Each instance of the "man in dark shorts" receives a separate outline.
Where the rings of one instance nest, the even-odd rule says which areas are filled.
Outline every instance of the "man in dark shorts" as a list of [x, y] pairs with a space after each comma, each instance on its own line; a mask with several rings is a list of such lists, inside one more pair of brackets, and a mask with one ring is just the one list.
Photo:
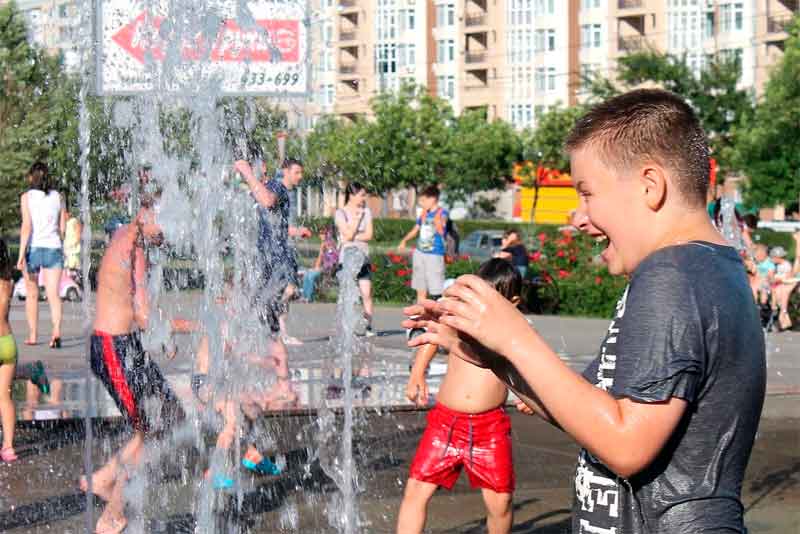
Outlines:
[[288, 159], [283, 163], [280, 179], [276, 178], [263, 182], [258, 179], [247, 161], [240, 160], [235, 163], [235, 169], [245, 180], [257, 204], [258, 228], [256, 264], [261, 285], [255, 298], [256, 312], [264, 325], [270, 329], [270, 354], [275, 363], [277, 383], [274, 389], [268, 396], [269, 401], [294, 402], [297, 397], [289, 382], [287, 349], [280, 335], [280, 318], [286, 309], [285, 294], [288, 286], [295, 282], [297, 270], [296, 257], [287, 238], [294, 236], [305, 238], [311, 235], [307, 228], [290, 226], [290, 203], [289, 191], [298, 185], [303, 177], [303, 166], [298, 160]]
[[[82, 491], [90, 491], [108, 503], [97, 524], [96, 532], [120, 532], [126, 525], [122, 492], [127, 479], [126, 470], [140, 463], [145, 437], [156, 431], [163, 430], [182, 417], [183, 413], [176, 397], [157, 366], [142, 348], [139, 332], [148, 326], [150, 308], [147, 290], [147, 264], [145, 246], [161, 244], [163, 236], [148, 200], [133, 221], [115, 231], [101, 261], [97, 276], [96, 313], [91, 340], [91, 370], [103, 383], [122, 414], [134, 429], [133, 435], [126, 445], [103, 466], [93, 474], [91, 489], [87, 478], [81, 478]], [[192, 324], [186, 321], [174, 320], [172, 326], [175, 331], [188, 331]]]

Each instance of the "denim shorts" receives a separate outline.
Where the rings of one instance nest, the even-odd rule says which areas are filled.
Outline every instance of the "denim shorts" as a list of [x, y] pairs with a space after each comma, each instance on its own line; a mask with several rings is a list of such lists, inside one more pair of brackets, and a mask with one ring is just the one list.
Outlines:
[[36, 273], [41, 269], [62, 269], [64, 262], [63, 251], [59, 248], [48, 248], [34, 247], [27, 250], [26, 257], [27, 271], [30, 273]]

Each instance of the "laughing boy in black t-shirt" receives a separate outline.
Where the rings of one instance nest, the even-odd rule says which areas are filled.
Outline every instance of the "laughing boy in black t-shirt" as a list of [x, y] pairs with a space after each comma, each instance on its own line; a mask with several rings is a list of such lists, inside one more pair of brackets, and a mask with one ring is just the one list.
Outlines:
[[463, 277], [447, 291], [443, 302], [411, 307], [406, 312], [427, 317], [406, 321], [406, 327], [425, 326], [428, 331], [410, 344], [434, 343], [464, 358], [490, 367], [513, 389], [519, 392], [531, 410], [569, 433], [582, 447], [575, 476], [572, 532], [584, 534], [679, 534], [744, 532], [741, 485], [754, 440], [765, 393], [765, 344], [741, 259], [713, 227], [704, 209], [709, 177], [709, 152], [706, 138], [692, 109], [681, 98], [662, 90], [637, 90], [611, 99], [594, 108], [578, 121], [567, 141], [575, 187], [581, 199], [575, 225], [608, 245], [602, 254], [610, 272], [631, 277], [597, 357], [582, 376], [570, 370], [517, 311], [485, 283], [474, 277]]

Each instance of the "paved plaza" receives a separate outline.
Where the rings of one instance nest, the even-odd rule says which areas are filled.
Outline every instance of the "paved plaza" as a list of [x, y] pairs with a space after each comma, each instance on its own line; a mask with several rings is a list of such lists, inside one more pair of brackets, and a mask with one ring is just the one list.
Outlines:
[[[77, 533], [86, 531], [85, 500], [75, 486], [85, 461], [85, 425], [78, 417], [85, 411], [85, 321], [81, 304], [67, 304], [62, 350], [21, 346], [21, 361], [44, 360], [51, 378], [61, 378], [67, 386], [59, 403], [42, 399], [38, 406], [25, 402], [20, 386], [14, 391], [20, 403], [18, 444], [21, 460], [13, 465], [0, 465], [0, 531]], [[238, 494], [220, 495], [214, 520], [224, 533], [236, 528], [250, 532], [333, 532], [326, 512], [336, 509], [335, 489], [310, 456], [320, 427], [315, 409], [324, 402], [327, 378], [321, 371], [335, 356], [327, 339], [336, 331], [334, 304], [299, 304], [292, 307], [289, 332], [305, 341], [304, 345], [290, 348], [293, 376], [302, 401], [300, 409], [264, 417], [264, 426], [287, 468], [284, 476], [253, 479], [242, 474]], [[401, 309], [386, 307], [378, 309], [374, 322], [379, 335], [370, 339], [369, 392], [359, 399], [356, 415], [355, 454], [359, 472], [359, 504], [363, 532], [392, 532], [410, 460], [424, 426], [425, 411], [411, 410], [402, 395], [411, 356], [399, 325]], [[768, 398], [743, 490], [747, 524], [753, 534], [800, 532], [800, 333], [770, 334], [768, 341]], [[516, 480], [514, 533], [569, 533], [570, 486], [578, 448], [567, 436], [536, 418], [512, 414]], [[203, 461], [192, 446], [170, 450], [169, 459], [153, 462], [133, 489], [136, 494], [130, 532], [191, 532], [202, 511], [198, 509]], [[550, 317], [533, 317], [534, 323], [570, 366], [579, 370], [590, 360], [608, 326], [605, 320]], [[482, 501], [463, 478], [452, 492], [439, 491], [430, 507], [429, 533], [484, 533]], [[113, 405], [103, 399], [103, 390], [95, 389], [97, 400], [90, 451], [93, 463], [101, 462], [125, 435]], [[182, 350], [174, 360], [161, 362], [179, 394], [187, 401], [189, 364], [181, 358]], [[184, 316], [192, 316], [199, 294], [187, 292], [173, 295], [165, 307]], [[19, 341], [27, 331], [22, 304], [14, 303], [10, 318]], [[49, 331], [46, 305], [42, 305], [42, 342], [48, 340]], [[441, 361], [431, 374], [442, 373]], [[194, 343], [188, 335], [178, 343]]]

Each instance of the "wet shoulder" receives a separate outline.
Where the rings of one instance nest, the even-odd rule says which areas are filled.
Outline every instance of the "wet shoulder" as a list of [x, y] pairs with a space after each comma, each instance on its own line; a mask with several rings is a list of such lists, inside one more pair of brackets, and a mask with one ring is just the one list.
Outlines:
[[742, 261], [735, 249], [731, 247], [702, 241], [694, 241], [683, 244], [662, 248], [652, 253], [639, 264], [631, 279], [631, 285], [641, 283], [642, 279], [658, 275], [674, 277], [678, 279], [701, 279], [707, 281], [718, 275], [726, 276], [731, 273], [737, 273], [742, 271], [743, 267]]

